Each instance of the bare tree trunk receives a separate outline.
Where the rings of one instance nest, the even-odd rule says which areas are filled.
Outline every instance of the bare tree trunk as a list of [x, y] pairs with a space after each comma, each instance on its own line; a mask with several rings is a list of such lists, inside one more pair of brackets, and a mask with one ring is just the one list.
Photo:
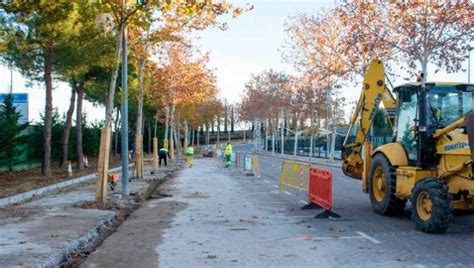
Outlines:
[[148, 122], [148, 154], [151, 154], [151, 145], [152, 147], [151, 142], [152, 142], [151, 135], [152, 135], [151, 132], [151, 124], [149, 120]]
[[145, 63], [145, 59], [141, 59], [139, 60], [138, 71], [138, 109], [137, 114], [136, 131], [136, 135], [143, 135], [142, 131], [143, 125], [143, 100], [144, 96], [143, 87], [143, 78]]
[[189, 126], [187, 120], [184, 120], [184, 126], [185, 130], [184, 139], [184, 144], [183, 148], [184, 150], [188, 147], [189, 141], [188, 139], [189, 135]]
[[164, 139], [164, 143], [163, 147], [168, 149], [169, 137], [169, 133], [170, 115], [170, 108], [168, 104], [165, 108], [165, 124]]
[[177, 156], [180, 157], [181, 157], [182, 153], [182, 146], [183, 148], [181, 141], [180, 124], [180, 112], [178, 108], [176, 116], [176, 121], [177, 123], [175, 127], [176, 129], [175, 133], [176, 139], [176, 146]]
[[231, 132], [234, 133], [234, 126], [235, 122], [234, 113], [234, 107], [232, 104], [231, 109], [231, 116], [230, 120], [231, 128]]
[[71, 87], [71, 92], [70, 105], [67, 111], [66, 118], [65, 127], [63, 131], [62, 140], [62, 157], [61, 155], [59, 166], [62, 167], [64, 166], [68, 159], [68, 151], [69, 137], [70, 131], [72, 124], [72, 116], [73, 116], [76, 99], [76, 86], [75, 81], [71, 81], [70, 83]]
[[272, 135], [272, 154], [275, 154], [275, 133], [273, 130]]
[[[123, 35], [118, 33], [118, 37], [116, 45], [115, 56], [115, 64], [111, 78], [107, 98], [106, 112], [105, 125], [106, 127], [110, 126], [111, 122], [112, 122], [114, 106], [114, 99], [116, 84], [120, 63], [120, 59], [122, 47], [122, 41]], [[124, 25], [121, 25], [119, 32], [120, 33], [122, 33]]]
[[268, 151], [268, 126], [269, 124], [268, 119], [266, 119], [265, 124], [265, 143], [264, 147], [265, 151]]
[[143, 152], [144, 154], [143, 145], [143, 128], [144, 124], [143, 119], [143, 99], [144, 95], [143, 90], [143, 76], [145, 64], [145, 59], [139, 59], [138, 72], [138, 106], [136, 127], [135, 142], [135, 165], [137, 173], [137, 178], [142, 179], [144, 175], [143, 172], [144, 167], [143, 158]]
[[113, 154], [115, 158], [116, 157], [118, 153], [118, 142], [119, 136], [118, 138], [119, 133], [120, 115], [120, 113], [121, 109], [117, 108], [116, 115], [116, 117], [114, 129], [115, 134], [114, 145], [114, 150]]
[[330, 159], [331, 161], [334, 160], [335, 146], [336, 129], [334, 117], [333, 105], [331, 93], [331, 91], [329, 88], [327, 95], [328, 93], [328, 102], [329, 114], [331, 125], [331, 129], [332, 133], [331, 140]]
[[284, 111], [282, 109], [281, 113], [281, 117], [280, 132], [280, 139], [281, 155], [284, 155], [284, 148], [285, 144], [284, 135], [284, 130], [286, 122], [284, 115]]
[[154, 122], [154, 132], [153, 137], [156, 138], [157, 138], [157, 128], [158, 118], [156, 114], [154, 118], [155, 119]]
[[173, 130], [173, 138], [176, 145], [175, 148], [176, 146], [176, 156], [179, 160], [180, 154], [180, 147], [181, 149], [179, 135], [179, 130], [175, 129], [178, 127], [176, 126]]
[[191, 134], [191, 146], [194, 147], [195, 143], [195, 136], [196, 130], [193, 128], [190, 129], [192, 130], [190, 136]]
[[259, 149], [260, 149], [258, 145], [259, 145], [259, 142], [257, 134], [258, 124], [258, 120], [254, 118], [253, 123], [253, 136], [255, 144], [255, 150], [259, 151]]
[[46, 89], [46, 97], [45, 108], [44, 121], [43, 144], [43, 150], [42, 171], [42, 175], [47, 176], [52, 176], [51, 167], [51, 148], [52, 126], [52, 92], [53, 88], [52, 83], [52, 74], [53, 64], [50, 51], [45, 51], [44, 72], [44, 78]]
[[174, 128], [172, 127], [169, 129], [170, 133], [170, 138], [168, 142], [169, 146], [170, 157], [173, 161], [175, 159], [174, 150]]
[[[175, 122], [174, 118], [175, 110], [175, 104], [173, 104], [171, 109], [170, 120], [170, 131], [173, 131], [171, 132], [170, 133], [170, 143], [173, 143], [174, 138], [175, 134]], [[172, 145], [170, 145], [170, 154], [173, 159], [175, 158], [175, 153], [174, 146]]]
[[[196, 133], [196, 142], [198, 148], [200, 145], [200, 130], [198, 129]], [[201, 128], [202, 130], [202, 125]]]
[[228, 132], [228, 108], [227, 104], [225, 104], [224, 109], [224, 132]]
[[220, 118], [217, 118], [217, 140], [216, 145], [217, 143], [217, 148], [219, 148], [220, 144]]
[[76, 123], [76, 141], [77, 163], [77, 167], [80, 171], [84, 169], [83, 157], [82, 130], [82, 110], [84, 91], [84, 80], [82, 80], [79, 84], [78, 88], [77, 89], [77, 102]]

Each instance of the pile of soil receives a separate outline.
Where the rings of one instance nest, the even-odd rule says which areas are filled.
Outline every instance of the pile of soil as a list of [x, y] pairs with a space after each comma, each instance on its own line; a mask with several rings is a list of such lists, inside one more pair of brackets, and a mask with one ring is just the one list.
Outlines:
[[[91, 159], [89, 161], [89, 166], [78, 172], [75, 165], [73, 165], [73, 177], [68, 177], [67, 172], [67, 165], [61, 168], [56, 165], [52, 165], [52, 176], [48, 177], [41, 176], [41, 167], [36, 167], [31, 169], [11, 172], [0, 172], [0, 198], [2, 198], [36, 189], [67, 180], [76, 178], [97, 172], [97, 158]], [[111, 168], [120, 166], [120, 157], [116, 157], [108, 166]]]

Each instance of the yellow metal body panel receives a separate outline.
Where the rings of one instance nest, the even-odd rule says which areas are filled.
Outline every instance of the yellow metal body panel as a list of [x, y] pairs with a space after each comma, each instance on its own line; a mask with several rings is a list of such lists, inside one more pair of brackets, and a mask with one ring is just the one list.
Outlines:
[[407, 198], [411, 196], [412, 190], [416, 183], [420, 180], [428, 177], [432, 177], [436, 176], [436, 172], [431, 170], [423, 170], [419, 168], [410, 166], [399, 166], [396, 170], [396, 193], [397, 197], [402, 198]]
[[408, 159], [405, 151], [403, 147], [400, 143], [396, 142], [395, 143], [391, 143], [383, 145], [379, 147], [372, 153], [372, 158], [375, 154], [379, 153], [383, 153], [387, 158], [393, 167], [394, 166], [407, 166], [408, 164]]
[[[470, 160], [470, 151], [468, 137], [465, 133], [464, 135], [461, 130], [453, 130], [447, 135], [443, 135], [438, 138], [436, 146], [437, 154], [443, 155], [462, 156], [466, 156]], [[456, 158], [458, 162], [462, 159]], [[450, 163], [453, 164], [455, 163]]]
[[442, 130], [438, 131], [436, 143], [437, 154], [441, 156], [437, 168], [439, 177], [447, 182], [450, 194], [458, 194], [462, 193], [461, 199], [453, 202], [454, 207], [458, 209], [473, 210], [474, 204], [474, 181], [472, 171], [472, 166], [471, 153], [467, 134], [464, 134], [461, 129], [457, 129], [454, 127], [460, 127], [462, 122], [463, 125], [465, 121], [461, 119]]
[[362, 184], [362, 188], [363, 192], [368, 193], [369, 189], [368, 188], [368, 181], [371, 163], [372, 163], [372, 154], [373, 148], [372, 144], [371, 144], [367, 142], [367, 143], [364, 144], [363, 150], [364, 160], [363, 165]]

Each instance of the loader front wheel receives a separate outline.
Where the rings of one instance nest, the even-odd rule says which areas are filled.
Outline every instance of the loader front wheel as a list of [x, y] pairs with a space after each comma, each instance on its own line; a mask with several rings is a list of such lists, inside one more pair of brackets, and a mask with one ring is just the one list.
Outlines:
[[424, 232], [431, 233], [441, 233], [445, 232], [452, 217], [452, 213], [453, 209], [452, 204], [452, 198], [448, 191], [448, 187], [444, 181], [434, 178], [429, 178], [418, 181], [412, 191], [411, 204], [412, 202], [412, 218], [415, 222], [417, 229]]
[[396, 186], [396, 179], [395, 168], [390, 163], [388, 159], [382, 154], [376, 154], [372, 161], [369, 174], [369, 194], [372, 207], [375, 212], [382, 215], [394, 215], [403, 212], [405, 206], [406, 200], [401, 200], [395, 196]]

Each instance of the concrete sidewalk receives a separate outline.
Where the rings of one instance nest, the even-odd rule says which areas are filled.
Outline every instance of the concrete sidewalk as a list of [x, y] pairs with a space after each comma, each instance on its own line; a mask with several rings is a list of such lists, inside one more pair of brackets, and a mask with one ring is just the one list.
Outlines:
[[296, 192], [292, 195], [296, 200], [291, 201], [278, 196], [276, 182], [273, 186], [268, 180], [243, 175], [240, 169], [233, 168], [225, 169], [222, 162], [219, 158], [197, 158], [193, 167], [181, 170], [177, 177], [161, 185], [155, 199], [148, 201], [139, 209], [84, 262], [80, 267], [249, 267], [315, 267], [335, 266], [345, 263], [338, 258], [355, 258], [358, 264], [363, 263], [354, 254], [364, 257], [361, 252], [371, 242], [351, 230], [341, 230], [331, 227], [333, 222], [329, 220], [319, 222], [320, 228], [316, 228], [311, 221], [314, 211], [299, 211], [301, 197]]
[[[72, 258], [71, 254], [79, 253], [84, 249], [91, 247], [93, 243], [98, 240], [105, 230], [113, 225], [121, 208], [132, 206], [137, 203], [139, 197], [143, 197], [149, 187], [157, 181], [164, 178], [172, 169], [164, 169], [156, 176], [150, 175], [150, 170], [146, 167], [145, 180], [133, 180], [130, 184], [130, 191], [133, 196], [125, 203], [120, 197], [119, 191], [114, 193], [109, 191], [110, 209], [101, 209], [89, 208], [95, 197], [95, 180], [67, 188], [43, 197], [35, 199], [29, 202], [5, 207], [0, 209], [0, 267], [21, 267], [28, 266], [43, 267], [57, 266]], [[117, 190], [122, 189], [119, 184]]]

